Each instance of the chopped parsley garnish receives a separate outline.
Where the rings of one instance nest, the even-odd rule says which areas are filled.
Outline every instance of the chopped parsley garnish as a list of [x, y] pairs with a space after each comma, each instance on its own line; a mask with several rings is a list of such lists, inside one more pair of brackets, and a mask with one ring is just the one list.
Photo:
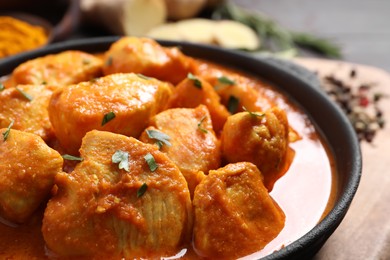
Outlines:
[[239, 99], [238, 98], [234, 96], [230, 96], [228, 102], [228, 111], [232, 114], [236, 113], [238, 108], [239, 103]]
[[153, 172], [158, 168], [158, 166], [152, 154], [150, 153], [149, 153], [145, 155], [144, 158], [148, 165], [150, 170]]
[[6, 141], [9, 135], [11, 129], [14, 123], [14, 121], [12, 120], [7, 128], [7, 129], [3, 134], [3, 140]]
[[157, 130], [149, 129], [151, 130], [146, 130], [146, 132], [149, 138], [152, 139], [156, 140], [156, 143], [159, 147], [160, 150], [163, 145], [164, 144], [168, 146], [171, 146], [171, 143], [169, 142], [170, 138], [171, 137], [166, 134]]
[[144, 195], [147, 190], [148, 187], [146, 183], [143, 183], [137, 191], [137, 198], [139, 198]]
[[75, 161], [83, 161], [83, 158], [74, 156], [68, 154], [64, 154], [63, 156], [62, 154], [62, 158], [66, 160]]
[[208, 130], [203, 127], [202, 125], [203, 121], [208, 117], [204, 116], [203, 116], [197, 125], [199, 130], [203, 132], [204, 133], [208, 133]]
[[119, 150], [117, 150], [112, 156], [112, 162], [115, 163], [119, 163], [118, 167], [120, 168], [118, 169], [123, 169], [128, 172], [129, 172], [129, 156], [128, 152], [123, 151]]
[[230, 79], [229, 78], [225, 76], [222, 76], [218, 78], [218, 81], [223, 84], [230, 85], [234, 85], [235, 83], [235, 81]]
[[244, 107], [242, 107], [244, 111], [248, 112], [252, 117], [261, 117], [265, 116], [265, 113], [262, 113], [252, 112], [248, 110], [243, 106]]
[[32, 101], [33, 99], [33, 97], [29, 94], [17, 87], [16, 88], [16, 89], [19, 93], [23, 95], [23, 97], [27, 99], [28, 101]]
[[109, 56], [106, 61], [105, 64], [107, 66], [111, 66], [113, 62], [113, 57], [111, 56]]
[[111, 111], [111, 112], [108, 113], [104, 115], [103, 119], [102, 120], [101, 126], [105, 125], [107, 123], [113, 119], [115, 118], [115, 113]]
[[1, 83], [0, 84], [0, 92], [4, 90], [5, 90], [5, 86]]
[[194, 86], [200, 89], [202, 89], [202, 84], [200, 80], [195, 76], [191, 73], [188, 73], [187, 78], [193, 81]]
[[149, 80], [152, 79], [152, 78], [139, 73], [137, 74], [136, 75], [140, 78], [145, 80]]

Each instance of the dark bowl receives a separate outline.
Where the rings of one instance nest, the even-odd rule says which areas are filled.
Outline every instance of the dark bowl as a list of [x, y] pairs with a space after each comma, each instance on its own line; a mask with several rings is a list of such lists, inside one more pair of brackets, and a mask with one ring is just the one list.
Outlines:
[[[184, 53], [191, 56], [215, 62], [224, 65], [237, 68], [245, 72], [255, 75], [275, 85], [278, 89], [286, 94], [306, 112], [328, 146], [335, 160], [336, 176], [338, 183], [338, 190], [334, 206], [327, 215], [313, 228], [303, 236], [280, 250], [268, 255], [263, 259], [309, 259], [315, 255], [339, 225], [343, 219], [351, 203], [356, 191], [361, 177], [362, 161], [359, 142], [352, 127], [344, 113], [320, 89], [314, 75], [298, 66], [268, 57], [254, 57], [244, 53], [224, 50], [216, 47], [185, 43], [162, 41], [161, 44], [168, 46], [179, 46]], [[106, 37], [71, 41], [53, 44], [44, 48], [0, 60], [0, 76], [10, 74], [15, 67], [26, 60], [49, 54], [71, 49], [92, 52], [103, 52], [119, 37]]]

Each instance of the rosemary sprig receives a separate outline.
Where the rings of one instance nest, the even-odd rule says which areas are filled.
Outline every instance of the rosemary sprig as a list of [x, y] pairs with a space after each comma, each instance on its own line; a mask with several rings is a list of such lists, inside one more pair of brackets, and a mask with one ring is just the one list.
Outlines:
[[336, 46], [328, 41], [322, 38], [317, 37], [307, 34], [303, 33], [299, 33], [293, 32], [295, 33], [292, 33], [294, 43], [299, 46], [308, 48], [319, 53], [324, 54], [328, 57], [333, 58], [341, 58], [342, 54], [340, 48]]
[[306, 48], [317, 52], [327, 57], [336, 58], [341, 58], [341, 53], [340, 48], [328, 40], [310, 34], [298, 32], [293, 32], [281, 26], [271, 19], [258, 12], [249, 11], [228, 3], [220, 6], [212, 13], [212, 19], [218, 20], [221, 19], [228, 19], [240, 22], [252, 28], [257, 34], [262, 43], [259, 51], [277, 53], [298, 53], [298, 48]]

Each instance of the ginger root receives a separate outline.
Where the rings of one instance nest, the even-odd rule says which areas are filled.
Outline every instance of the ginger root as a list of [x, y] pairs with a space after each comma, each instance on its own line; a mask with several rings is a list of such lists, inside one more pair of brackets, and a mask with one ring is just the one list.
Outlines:
[[205, 7], [207, 0], [165, 0], [165, 2], [167, 7], [168, 19], [179, 20], [191, 18], [195, 16]]
[[83, 17], [88, 22], [98, 26], [102, 26], [111, 32], [118, 35], [137, 36], [141, 36], [154, 27], [164, 23], [167, 18], [167, 8], [164, 0], [81, 0], [80, 5]]
[[260, 40], [255, 32], [249, 27], [239, 22], [228, 20], [222, 20], [218, 21], [199, 18], [194, 18], [192, 19], [186, 19], [174, 23], [170, 23], [155, 27], [148, 32], [146, 36], [162, 40], [176, 40], [208, 44], [212, 44], [231, 49], [238, 49], [255, 50], [260, 47]]

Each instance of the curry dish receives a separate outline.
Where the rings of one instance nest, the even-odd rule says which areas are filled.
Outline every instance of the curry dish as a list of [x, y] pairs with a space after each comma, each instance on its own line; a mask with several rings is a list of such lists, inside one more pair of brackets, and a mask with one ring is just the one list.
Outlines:
[[167, 257], [193, 259], [234, 259], [247, 256], [254, 258], [264, 256], [287, 245], [307, 232], [323, 217], [332, 201], [333, 184], [331, 158], [310, 120], [285, 96], [259, 79], [236, 70], [185, 55], [176, 47], [163, 47], [153, 40], [145, 38], [124, 37], [113, 43], [105, 53], [95, 54], [72, 50], [40, 57], [20, 64], [1, 85], [0, 98], [0, 258], [95, 259], [138, 259]]

